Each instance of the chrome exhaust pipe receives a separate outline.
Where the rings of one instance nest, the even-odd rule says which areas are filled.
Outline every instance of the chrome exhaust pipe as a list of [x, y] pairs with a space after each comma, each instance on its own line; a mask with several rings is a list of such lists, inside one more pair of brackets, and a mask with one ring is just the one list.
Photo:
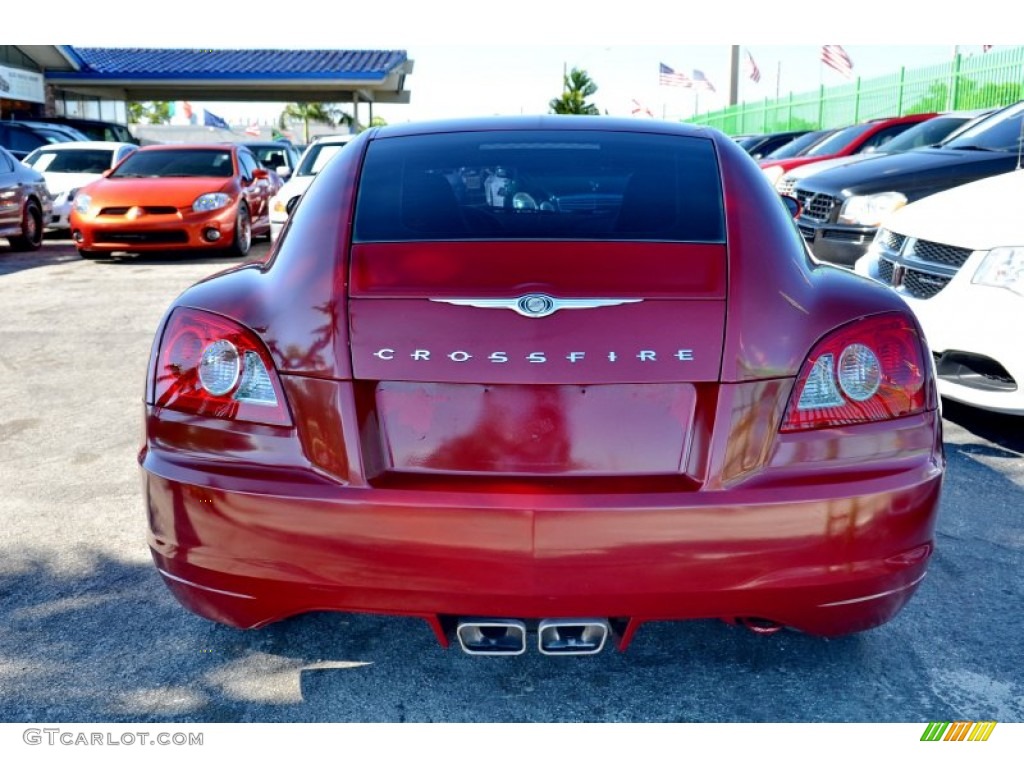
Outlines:
[[470, 655], [493, 656], [510, 656], [523, 654], [526, 649], [526, 626], [522, 621], [507, 619], [491, 619], [489, 620], [472, 620], [459, 622], [456, 633], [463, 651]]
[[611, 631], [609, 621], [602, 619], [547, 619], [540, 622], [538, 629], [538, 641], [540, 653], [547, 655], [592, 655], [601, 652]]

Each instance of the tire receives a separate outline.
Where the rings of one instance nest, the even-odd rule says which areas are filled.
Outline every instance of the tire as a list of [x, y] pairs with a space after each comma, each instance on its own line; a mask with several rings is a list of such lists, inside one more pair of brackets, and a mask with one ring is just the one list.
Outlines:
[[227, 250], [228, 255], [234, 257], [243, 257], [247, 255], [251, 248], [253, 238], [252, 231], [252, 223], [248, 208], [243, 202], [239, 207], [234, 230], [234, 235], [232, 244]]
[[43, 230], [42, 213], [37, 203], [30, 199], [24, 207], [22, 221], [22, 234], [18, 236], [12, 236], [8, 238], [12, 250], [21, 252], [38, 250], [41, 246], [43, 237]]

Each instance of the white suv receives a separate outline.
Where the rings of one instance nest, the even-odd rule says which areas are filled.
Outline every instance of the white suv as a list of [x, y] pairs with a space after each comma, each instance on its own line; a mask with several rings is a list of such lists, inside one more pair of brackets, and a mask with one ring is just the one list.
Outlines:
[[943, 396], [981, 408], [1024, 416], [1024, 346], [1020, 341], [1024, 318], [1024, 221], [1019, 212], [1024, 195], [1024, 170], [1016, 170], [947, 190], [915, 202], [891, 214], [882, 224], [869, 251], [855, 263], [855, 271], [890, 285], [907, 301], [921, 322], [936, 361], [939, 391]]
[[296, 204], [321, 168], [342, 148], [355, 137], [354, 133], [317, 137], [305, 150], [299, 162], [296, 170], [271, 200], [270, 216], [271, 230], [271, 240], [276, 241]]

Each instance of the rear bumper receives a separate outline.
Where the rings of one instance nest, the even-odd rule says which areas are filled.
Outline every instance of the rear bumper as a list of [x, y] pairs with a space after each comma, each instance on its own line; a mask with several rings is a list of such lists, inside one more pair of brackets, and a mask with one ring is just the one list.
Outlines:
[[831, 483], [702, 492], [608, 493], [465, 492], [340, 486], [318, 474], [290, 474], [275, 491], [243, 479], [237, 469], [220, 475], [149, 447], [142, 459], [152, 555], [169, 588], [184, 606], [206, 618], [239, 627], [255, 627], [293, 615], [320, 610], [421, 616], [439, 627], [441, 618], [466, 616], [519, 618], [594, 617], [632, 620], [633, 626], [652, 620], [757, 617], [819, 635], [839, 635], [871, 628], [890, 620], [908, 600], [927, 571], [941, 486], [941, 458], [926, 458], [891, 474], [851, 477]]

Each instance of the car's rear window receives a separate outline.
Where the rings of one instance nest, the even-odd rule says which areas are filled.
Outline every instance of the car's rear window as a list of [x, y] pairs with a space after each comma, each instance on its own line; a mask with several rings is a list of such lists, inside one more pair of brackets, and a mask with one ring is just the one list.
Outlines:
[[712, 143], [706, 139], [643, 133], [539, 130], [470, 132], [378, 139], [369, 145], [358, 192], [354, 231], [355, 242], [498, 239], [645, 240], [688, 242], [725, 242], [722, 192], [717, 159]]

